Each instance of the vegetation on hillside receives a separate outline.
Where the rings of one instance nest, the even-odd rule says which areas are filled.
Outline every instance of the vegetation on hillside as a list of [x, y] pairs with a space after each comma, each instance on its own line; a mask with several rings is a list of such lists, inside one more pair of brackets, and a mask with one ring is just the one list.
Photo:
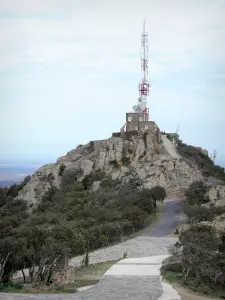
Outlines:
[[[137, 190], [129, 183], [122, 185], [120, 181], [115, 181], [108, 177], [100, 170], [85, 176], [82, 182], [78, 182], [72, 170], [62, 171], [62, 186], [60, 190], [52, 186], [45, 194], [42, 199], [32, 213], [28, 214], [27, 205], [24, 201], [14, 199], [15, 195], [14, 190], [20, 189], [0, 189], [0, 283], [5, 284], [11, 281], [13, 274], [18, 270], [29, 269], [29, 278], [24, 277], [25, 282], [35, 282], [40, 281], [49, 282], [54, 268], [59, 265], [64, 257], [69, 258], [76, 255], [87, 253], [92, 250], [120, 241], [123, 237], [141, 229], [152, 221], [152, 216], [156, 211], [156, 200], [162, 201], [166, 195], [163, 187], [156, 187], [151, 190], [145, 189]], [[100, 187], [96, 192], [92, 192], [91, 188], [94, 181], [101, 181]]]
[[225, 230], [219, 232], [209, 223], [199, 223], [205, 221], [211, 222], [216, 217], [225, 214], [225, 207], [214, 207], [208, 208], [201, 205], [209, 201], [207, 194], [208, 187], [203, 182], [199, 181], [191, 184], [186, 192], [186, 202], [184, 208], [184, 213], [187, 215], [190, 228], [181, 233], [179, 237], [179, 241], [170, 249], [173, 255], [173, 260], [162, 269], [164, 276], [168, 279], [181, 282], [196, 291], [216, 296], [217, 295], [225, 295]]
[[224, 168], [220, 166], [214, 164], [214, 163], [207, 154], [204, 153], [199, 149], [193, 146], [185, 144], [181, 140], [177, 140], [177, 151], [179, 155], [189, 160], [191, 160], [198, 165], [199, 168], [205, 176], [212, 176], [214, 177], [225, 181], [225, 175]]
[[182, 254], [176, 263], [169, 264], [162, 268], [163, 275], [168, 279], [172, 279], [180, 282], [186, 285], [195, 291], [214, 296], [225, 296], [225, 232], [219, 234], [213, 227], [205, 225], [192, 225], [190, 229], [182, 233], [179, 237], [179, 241], [172, 250], [174, 257], [179, 257], [179, 252], [182, 246]]

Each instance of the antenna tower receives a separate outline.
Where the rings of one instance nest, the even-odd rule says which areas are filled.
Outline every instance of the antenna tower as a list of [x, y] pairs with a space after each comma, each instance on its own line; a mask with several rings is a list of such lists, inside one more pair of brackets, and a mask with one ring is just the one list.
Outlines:
[[[141, 37], [141, 63], [142, 79], [140, 83], [139, 84], [139, 93], [140, 99], [139, 97], [139, 102], [147, 102], [147, 98], [149, 95], [149, 91], [150, 85], [147, 79], [148, 71], [148, 35], [146, 31], [145, 24], [145, 20], [143, 26], [143, 31]], [[149, 109], [145, 108], [145, 112], [148, 112], [148, 110]]]
[[[122, 132], [124, 132], [125, 128], [131, 131], [136, 130], [143, 130], [143, 126], [146, 126], [145, 127], [144, 131], [148, 125], [146, 124], [141, 123], [149, 120], [149, 110], [147, 107], [147, 98], [149, 95], [149, 91], [150, 85], [147, 79], [148, 71], [148, 35], [145, 28], [145, 20], [143, 26], [143, 31], [141, 37], [141, 64], [142, 78], [139, 84], [139, 94], [138, 103], [132, 107], [132, 108], [134, 112], [126, 114], [131, 114], [127, 118], [126, 122], [120, 130]], [[133, 122], [133, 125], [130, 123]]]
[[214, 150], [213, 155], [213, 161], [215, 164], [215, 160], [217, 156], [217, 152], [218, 151]]

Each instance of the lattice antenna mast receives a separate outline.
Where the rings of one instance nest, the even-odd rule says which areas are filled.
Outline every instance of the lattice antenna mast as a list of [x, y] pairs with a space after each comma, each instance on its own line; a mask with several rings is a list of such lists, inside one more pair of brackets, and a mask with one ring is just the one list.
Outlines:
[[213, 161], [215, 164], [215, 160], [217, 156], [217, 152], [218, 151], [214, 150], [213, 155]]
[[141, 63], [142, 79], [140, 84], [139, 85], [139, 96], [142, 98], [139, 100], [143, 101], [147, 101], [147, 97], [149, 94], [149, 90], [150, 86], [148, 80], [147, 81], [148, 71], [148, 35], [146, 31], [145, 24], [145, 20], [143, 26], [143, 31], [141, 37]]

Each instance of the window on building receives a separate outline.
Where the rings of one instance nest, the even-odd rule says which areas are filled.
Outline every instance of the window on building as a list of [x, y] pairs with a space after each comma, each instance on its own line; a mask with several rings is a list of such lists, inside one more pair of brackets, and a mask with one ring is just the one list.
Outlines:
[[132, 121], [132, 116], [128, 116], [128, 120], [129, 122]]
[[146, 123], [145, 128], [146, 131], [148, 129], [148, 125]]
[[142, 116], [140, 116], [139, 119], [139, 121], [143, 121], [144, 120]]
[[136, 124], [135, 129], [136, 130], [138, 130], [138, 126]]

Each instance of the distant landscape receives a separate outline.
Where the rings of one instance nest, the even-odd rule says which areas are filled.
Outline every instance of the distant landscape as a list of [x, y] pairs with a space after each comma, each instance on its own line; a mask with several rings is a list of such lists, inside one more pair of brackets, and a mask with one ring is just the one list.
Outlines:
[[17, 184], [21, 182], [26, 176], [33, 174], [41, 165], [31, 164], [30, 166], [29, 164], [27, 165], [5, 164], [1, 164], [0, 167], [0, 186], [9, 186], [13, 184]]

